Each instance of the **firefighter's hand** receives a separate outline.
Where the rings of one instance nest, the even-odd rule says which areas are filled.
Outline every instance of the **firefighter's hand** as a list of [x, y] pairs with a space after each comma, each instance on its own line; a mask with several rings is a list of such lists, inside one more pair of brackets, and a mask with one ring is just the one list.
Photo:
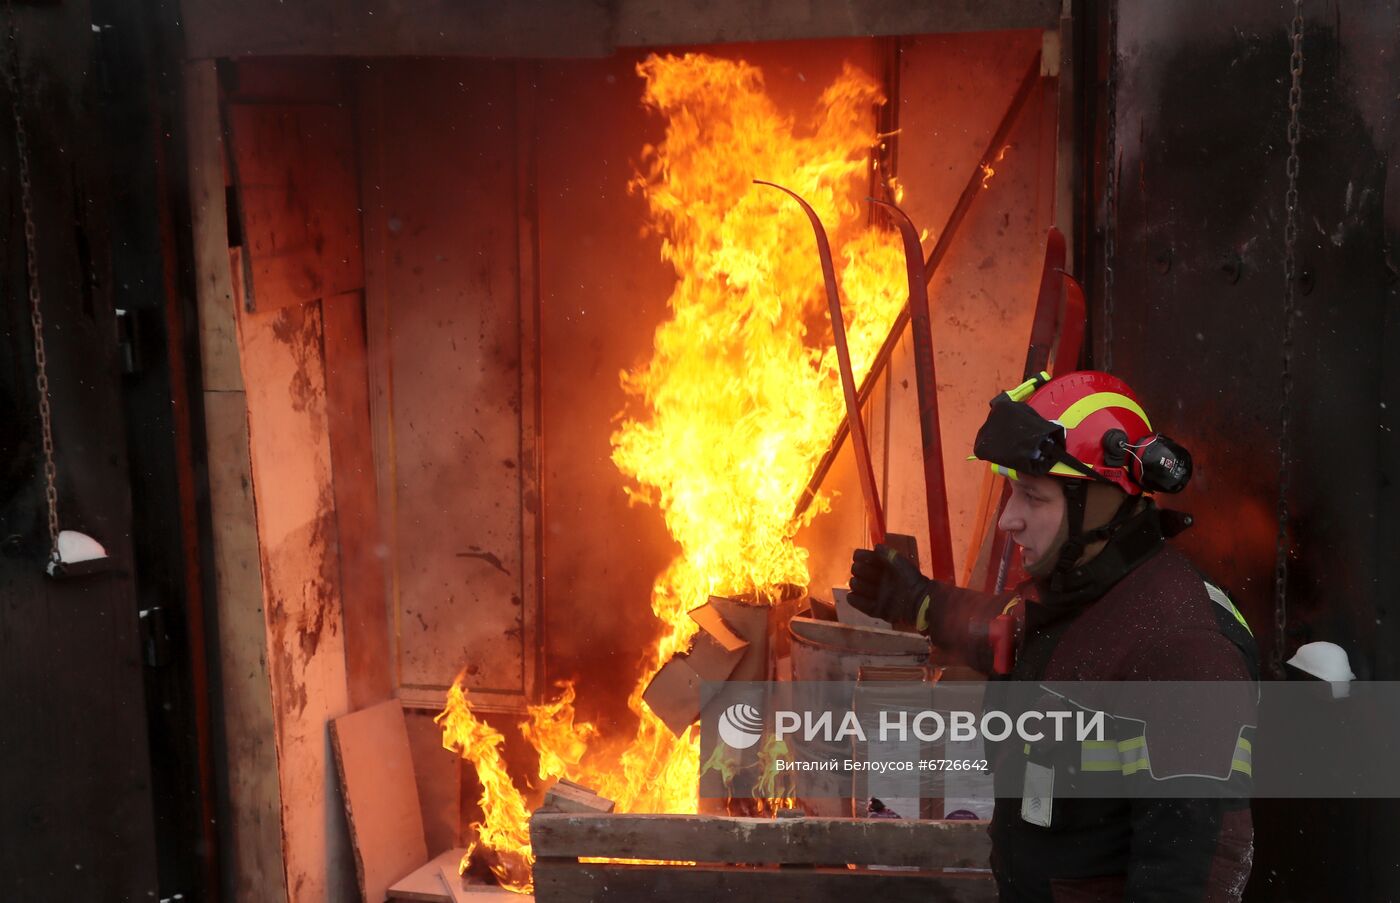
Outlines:
[[927, 630], [927, 608], [933, 581], [923, 576], [916, 567], [891, 547], [880, 543], [874, 550], [856, 549], [853, 555], [848, 601], [861, 612], [900, 626], [913, 626], [921, 632]]

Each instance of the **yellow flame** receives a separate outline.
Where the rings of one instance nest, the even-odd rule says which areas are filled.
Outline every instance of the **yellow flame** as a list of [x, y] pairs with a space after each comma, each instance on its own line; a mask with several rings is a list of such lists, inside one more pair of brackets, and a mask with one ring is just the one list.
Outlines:
[[[872, 108], [884, 100], [874, 79], [847, 63], [805, 122], [778, 108], [765, 90], [762, 72], [746, 62], [690, 54], [650, 57], [639, 66], [645, 106], [666, 118], [665, 139], [644, 151], [644, 169], [631, 186], [645, 198], [652, 226], [662, 238], [662, 257], [676, 269], [677, 282], [668, 303], [670, 318], [656, 329], [651, 361], [620, 376], [638, 411], [624, 418], [612, 438], [614, 462], [627, 479], [630, 500], [658, 507], [681, 552], [654, 581], [650, 607], [663, 626], [662, 638], [647, 653], [627, 703], [638, 719], [635, 735], [619, 755], [585, 752], [594, 731], [573, 723], [572, 689], [553, 704], [535, 709], [526, 737], [540, 750], [540, 777], [568, 777], [616, 801], [618, 811], [695, 812], [697, 804], [699, 745], [695, 730], [676, 738], [643, 702], [642, 693], [660, 666], [687, 646], [697, 627], [685, 614], [713, 594], [773, 596], [781, 584], [808, 584], [807, 552], [794, 543], [795, 532], [828, 506], [820, 499], [797, 524], [790, 520], [794, 506], [845, 413], [814, 238], [805, 216], [785, 194], [751, 182], [757, 177], [787, 186], [809, 201], [825, 223], [835, 247], [853, 370], [862, 379], [906, 298], [903, 251], [896, 235], [867, 227], [859, 200], [869, 192], [869, 152], [878, 140]], [[529, 861], [523, 807], [484, 799], [481, 844]], [[463, 745], [478, 768], [494, 769], [491, 744]], [[792, 805], [787, 793], [775, 784], [771, 809]], [[518, 802], [519, 792], [492, 779], [492, 791]], [[496, 818], [520, 819], [515, 825], [496, 825]]]
[[774, 735], [768, 738], [760, 748], [758, 758], [758, 765], [760, 776], [754, 795], [767, 804], [767, 811], [775, 812], [780, 809], [790, 809], [795, 807], [795, 787], [793, 771], [780, 768], [779, 763], [791, 763], [793, 758], [785, 741]]
[[1009, 144], [1002, 147], [995, 158], [989, 163], [985, 163], [981, 164], [981, 169], [983, 173], [983, 177], [981, 182], [981, 186], [984, 190], [989, 187], [990, 182], [996, 171], [991, 163], [999, 163], [1003, 160], [1011, 145]]
[[572, 681], [562, 681], [557, 684], [563, 691], [558, 699], [553, 702], [527, 707], [530, 720], [519, 725], [522, 734], [539, 752], [538, 775], [543, 780], [563, 778], [576, 772], [590, 742], [599, 734], [595, 726], [586, 722], [575, 724], [574, 708], [575, 690]]
[[492, 852], [490, 868], [502, 886], [517, 892], [528, 893], [532, 890], [531, 870], [534, 860], [528, 837], [528, 810], [522, 795], [514, 786], [507, 772], [500, 751], [504, 738], [502, 734], [473, 715], [459, 676], [448, 692], [445, 709], [434, 720], [443, 730], [443, 747], [473, 762], [483, 789], [480, 799], [485, 822], [472, 824], [469, 829], [475, 834], [459, 867], [464, 872], [479, 844]]

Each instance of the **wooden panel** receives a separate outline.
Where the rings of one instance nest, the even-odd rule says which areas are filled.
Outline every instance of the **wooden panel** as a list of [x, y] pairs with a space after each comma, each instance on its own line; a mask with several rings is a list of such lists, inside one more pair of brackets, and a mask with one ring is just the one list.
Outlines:
[[670, 859], [709, 862], [784, 863], [795, 864], [846, 863], [930, 868], [985, 868], [991, 851], [986, 822], [821, 818], [766, 819], [687, 815], [587, 815], [538, 813], [531, 821], [530, 834], [536, 857], [592, 857]]
[[358, 709], [394, 696], [378, 512], [370, 417], [369, 384], [364, 328], [364, 310], [361, 292], [352, 292], [323, 301], [327, 420], [333, 473], [334, 503], [339, 546], [340, 582], [345, 631], [346, 665], [350, 706]]
[[282, 802], [281, 815], [288, 896], [291, 903], [341, 898], [354, 892], [353, 866], [345, 824], [336, 795], [326, 734], [326, 721], [348, 711], [337, 533], [331, 480], [320, 305], [294, 305], [272, 312], [240, 314], [239, 325], [247, 398], [252, 471], [261, 559], [267, 646]]
[[537, 118], [542, 466], [546, 660], [549, 675], [578, 677], [579, 700], [589, 718], [630, 719], [624, 699], [636, 678], [638, 652], [654, 640], [656, 623], [649, 610], [650, 587], [675, 551], [658, 511], [628, 504], [622, 477], [610, 460], [613, 417], [627, 405], [616, 374], [646, 359], [675, 277], [660, 259], [658, 237], [643, 234], [645, 209], [641, 198], [627, 188], [640, 147], [661, 138], [660, 123], [646, 115], [640, 105], [642, 83], [635, 71], [638, 55], [624, 53], [610, 60], [542, 63], [535, 78]]
[[389, 886], [411, 872], [428, 858], [412, 761], [402, 705], [395, 699], [332, 720], [330, 729], [343, 798], [355, 854], [356, 874], [364, 901], [383, 901]]
[[442, 729], [433, 722], [431, 712], [410, 710], [404, 712], [420, 802], [424, 836], [430, 856], [458, 846], [463, 842], [461, 808], [462, 761], [457, 754], [442, 747]]
[[354, 142], [350, 111], [343, 107], [312, 104], [255, 105], [231, 104], [228, 113], [232, 142], [232, 169], [237, 190], [245, 256], [246, 301], [250, 309], [271, 310], [289, 304], [325, 298], [362, 288], [363, 280]]
[[191, 0], [180, 7], [189, 57], [216, 57], [312, 55], [363, 56], [403, 55], [422, 56], [538, 57], [599, 56], [610, 51], [608, 5], [590, 0], [553, 0], [543, 3], [500, 3], [483, 0], [418, 0], [409, 4], [390, 0], [363, 0], [349, 4], [340, 0], [301, 0], [292, 4], [277, 0]]
[[535, 894], [540, 903], [604, 902], [613, 903], [650, 903], [657, 900], [761, 899], [775, 903], [850, 903], [852, 898], [929, 903], [994, 903], [998, 900], [996, 883], [985, 875], [878, 871], [823, 868], [797, 869], [700, 866], [685, 867], [564, 863], [541, 860], [534, 865]]
[[397, 679], [402, 697], [436, 707], [455, 675], [465, 669], [465, 685], [487, 705], [520, 705], [533, 684], [535, 580], [533, 559], [525, 561], [526, 508], [538, 505], [522, 477], [522, 451], [524, 369], [533, 366], [533, 351], [521, 318], [514, 67], [504, 64], [453, 62], [382, 65], [368, 88], [362, 142], [366, 151], [366, 231], [371, 267], [368, 296], [376, 401], [381, 497], [388, 500]]

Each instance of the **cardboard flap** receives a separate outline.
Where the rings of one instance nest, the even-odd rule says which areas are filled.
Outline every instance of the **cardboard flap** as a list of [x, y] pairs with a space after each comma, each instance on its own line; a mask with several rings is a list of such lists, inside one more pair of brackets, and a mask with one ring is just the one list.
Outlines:
[[712, 604], [707, 603], [687, 613], [700, 626], [701, 630], [719, 643], [725, 650], [731, 652], [742, 651], [749, 643], [733, 631]]

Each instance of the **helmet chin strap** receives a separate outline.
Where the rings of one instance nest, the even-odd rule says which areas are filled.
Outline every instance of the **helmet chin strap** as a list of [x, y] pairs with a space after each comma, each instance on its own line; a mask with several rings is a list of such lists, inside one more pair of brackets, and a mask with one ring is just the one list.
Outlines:
[[1066, 503], [1067, 538], [1061, 547], [1057, 560], [1051, 574], [1051, 580], [1069, 574], [1077, 565], [1089, 545], [1109, 538], [1132, 516], [1138, 497], [1126, 493], [1113, 516], [1106, 524], [1092, 530], [1085, 531], [1083, 527], [1089, 481], [1074, 479], [1060, 480]]

